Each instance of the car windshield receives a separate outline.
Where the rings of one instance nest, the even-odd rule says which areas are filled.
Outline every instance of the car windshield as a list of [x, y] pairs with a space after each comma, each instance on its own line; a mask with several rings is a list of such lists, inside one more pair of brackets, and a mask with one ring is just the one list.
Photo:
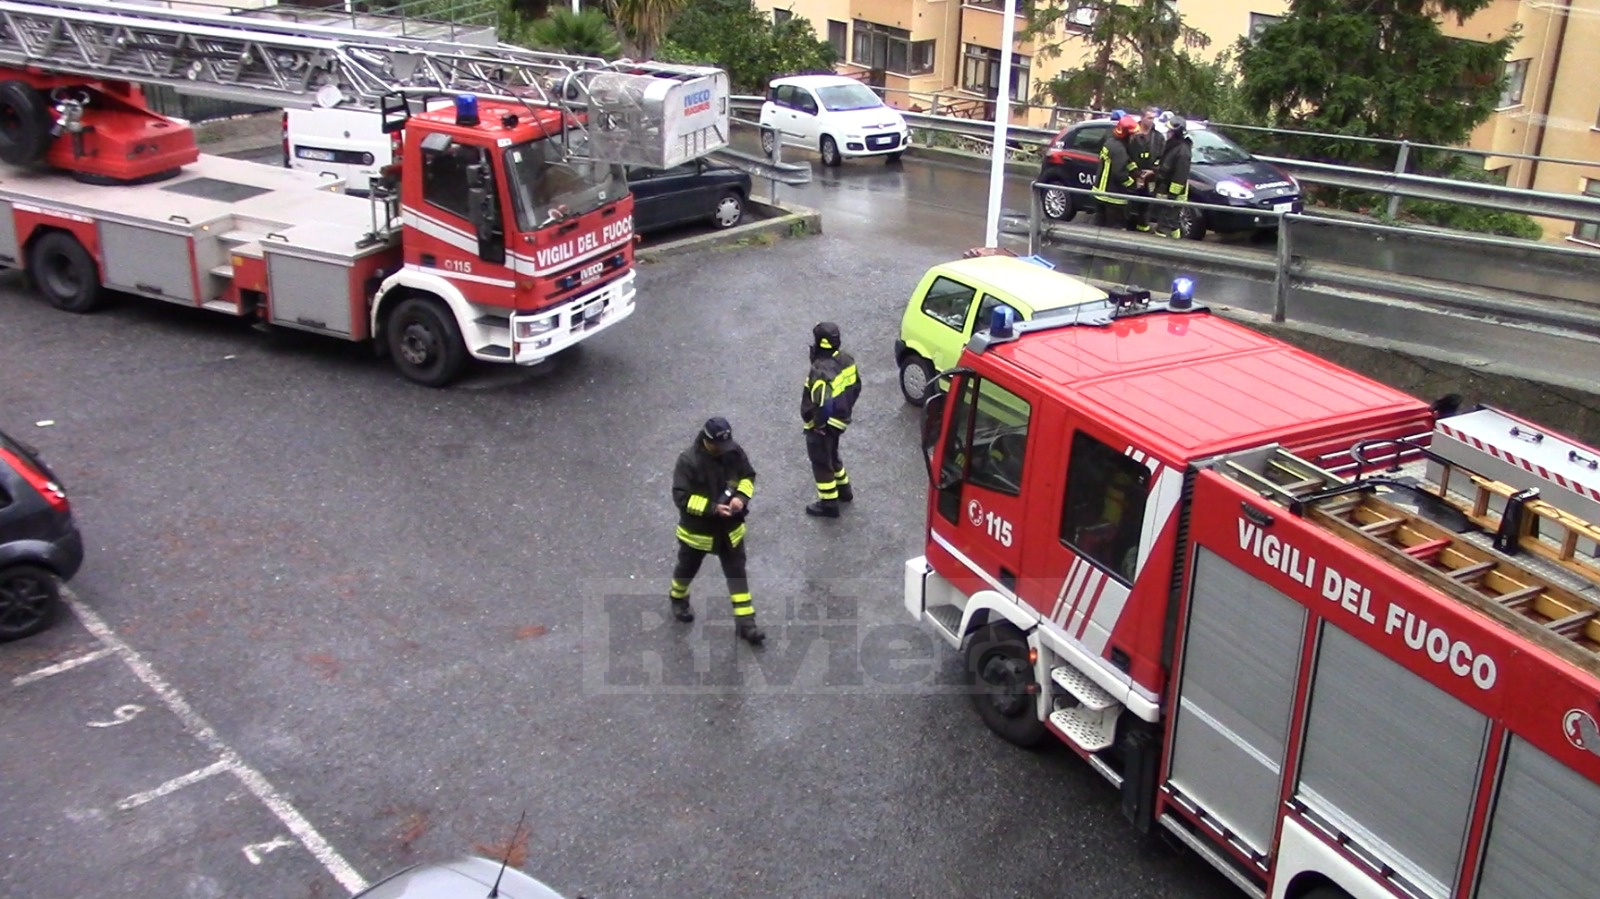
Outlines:
[[876, 108], [883, 105], [881, 99], [871, 90], [861, 83], [851, 83], [818, 88], [816, 92], [824, 108], [830, 111], [844, 111]]
[[514, 145], [504, 151], [509, 190], [514, 200], [519, 230], [530, 231], [564, 218], [584, 214], [622, 197], [628, 190], [621, 165], [583, 158], [588, 140], [586, 132], [574, 128], [561, 135]]
[[1197, 163], [1210, 164], [1232, 164], [1250, 161], [1252, 158], [1249, 153], [1239, 146], [1216, 132], [1205, 130], [1189, 131], [1193, 152], [1193, 161]]

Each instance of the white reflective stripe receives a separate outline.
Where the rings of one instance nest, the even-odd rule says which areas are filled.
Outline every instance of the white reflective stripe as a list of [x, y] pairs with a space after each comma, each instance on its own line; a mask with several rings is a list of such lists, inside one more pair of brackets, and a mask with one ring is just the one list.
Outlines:
[[[507, 250], [508, 265], [520, 274], [543, 275], [572, 266], [619, 249], [632, 240], [631, 234], [582, 254], [567, 258], [548, 266], [538, 266], [534, 256]], [[476, 237], [454, 226], [412, 210], [405, 210], [402, 214], [403, 223], [457, 248], [476, 254], [478, 246]]]
[[[1183, 472], [1170, 468], [1165, 468], [1157, 475], [1154, 490], [1154, 502], [1147, 511], [1135, 568], [1135, 582], [1142, 573], [1149, 555], [1175, 512], [1182, 493]], [[1183, 564], [1180, 558], [1175, 564]]]
[[476, 255], [478, 251], [478, 244], [476, 239], [459, 230], [433, 219], [407, 211], [402, 214], [402, 220], [405, 225], [413, 227], [427, 235], [443, 241], [454, 247]]
[[[1079, 604], [1073, 613], [1079, 618], [1073, 631], [1075, 637], [1082, 640], [1089, 621], [1095, 612], [1100, 598], [1110, 580], [1108, 574], [1102, 569], [1094, 567], [1091, 577], [1085, 585], [1079, 599]], [[1070, 616], [1067, 621], [1070, 628], [1073, 620]]]
[[511, 288], [515, 286], [515, 282], [511, 280], [450, 271], [431, 267], [424, 267], [408, 263], [402, 267], [407, 270], [432, 274], [450, 280], [460, 280], [500, 287]]
[[944, 548], [972, 573], [984, 580], [997, 591], [1030, 612], [1034, 617], [1038, 617], [1038, 613], [1020, 601], [1014, 592], [1001, 584], [998, 580], [986, 572], [971, 559], [959, 550], [945, 537], [930, 529], [929, 533], [936, 543]]
[[1069, 603], [1058, 620], [1064, 627], [1068, 627], [1079, 609], [1084, 599], [1092, 593], [1094, 584], [1097, 577], [1101, 576], [1097, 568], [1085, 560], [1079, 571], [1077, 580], [1070, 591]]
[[1231, 744], [1241, 750], [1255, 761], [1275, 774], [1279, 774], [1280, 768], [1278, 762], [1271, 758], [1226, 726], [1222, 722], [1201, 709], [1185, 695], [1180, 701], [1180, 708], [1185, 712], [1193, 715], [1212, 730], [1223, 737]]
[[1075, 558], [1063, 579], [1056, 600], [1048, 617], [1052, 619], [1059, 619], [1060, 613], [1068, 600], [1070, 584], [1083, 563], [1081, 558]]

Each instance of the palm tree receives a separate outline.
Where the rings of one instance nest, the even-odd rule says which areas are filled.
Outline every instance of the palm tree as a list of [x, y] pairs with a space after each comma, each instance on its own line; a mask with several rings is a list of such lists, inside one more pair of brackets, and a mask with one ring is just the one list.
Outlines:
[[621, 52], [621, 44], [611, 22], [604, 13], [595, 9], [586, 9], [576, 14], [565, 8], [556, 8], [545, 18], [531, 22], [521, 36], [524, 41], [536, 48], [571, 54], [615, 58]]
[[640, 60], [650, 60], [659, 46], [674, 18], [687, 4], [688, 0], [604, 0], [605, 6], [629, 57]]

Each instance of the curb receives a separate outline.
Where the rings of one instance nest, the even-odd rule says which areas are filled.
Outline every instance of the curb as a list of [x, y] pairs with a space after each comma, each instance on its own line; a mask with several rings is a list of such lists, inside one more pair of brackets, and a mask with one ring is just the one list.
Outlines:
[[657, 246], [636, 250], [635, 258], [637, 262], [650, 263], [674, 256], [711, 249], [733, 248], [822, 233], [821, 214], [815, 209], [781, 202], [773, 203], [753, 196], [747, 203], [751, 208], [770, 216], [762, 220], [709, 234], [698, 235], [668, 242]]

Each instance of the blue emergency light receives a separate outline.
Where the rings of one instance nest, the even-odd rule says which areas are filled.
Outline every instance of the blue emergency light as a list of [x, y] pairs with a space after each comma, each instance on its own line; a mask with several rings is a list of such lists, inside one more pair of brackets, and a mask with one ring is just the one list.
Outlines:
[[1169, 308], [1176, 309], [1189, 309], [1192, 305], [1193, 295], [1195, 283], [1193, 279], [1188, 277], [1178, 277], [1173, 282], [1171, 295], [1169, 299]]
[[478, 99], [475, 95], [467, 94], [462, 94], [455, 97], [456, 124], [463, 126], [476, 126], [480, 123], [478, 109]]
[[988, 329], [991, 338], [1008, 338], [1013, 336], [1014, 325], [1016, 315], [1015, 310], [1008, 306], [998, 305], [992, 310]]

